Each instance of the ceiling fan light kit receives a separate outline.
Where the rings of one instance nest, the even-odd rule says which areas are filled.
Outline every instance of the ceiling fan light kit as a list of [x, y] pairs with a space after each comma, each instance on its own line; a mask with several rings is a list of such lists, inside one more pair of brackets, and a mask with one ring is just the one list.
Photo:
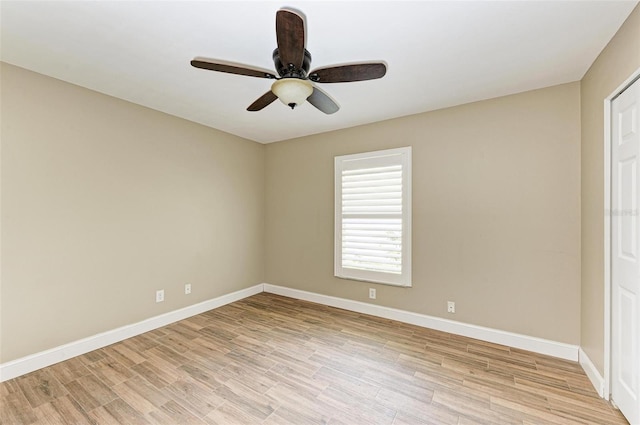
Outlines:
[[279, 98], [281, 102], [293, 109], [298, 105], [302, 104], [313, 92], [313, 85], [307, 80], [295, 78], [284, 78], [279, 80], [278, 80], [272, 84], [271, 91]]
[[311, 55], [305, 48], [305, 24], [302, 16], [290, 10], [282, 9], [276, 13], [276, 25], [277, 47], [273, 53], [274, 63], [278, 76], [254, 68], [222, 61], [197, 58], [191, 61], [191, 65], [197, 68], [240, 75], [278, 80], [272, 84], [271, 89], [251, 104], [246, 110], [251, 111], [259, 111], [279, 98], [283, 103], [293, 109], [307, 100], [315, 107], [326, 114], [335, 113], [340, 107], [325, 92], [317, 87], [314, 83], [336, 83], [371, 80], [383, 77], [386, 73], [386, 65], [382, 62], [341, 65], [317, 69], [309, 73]]

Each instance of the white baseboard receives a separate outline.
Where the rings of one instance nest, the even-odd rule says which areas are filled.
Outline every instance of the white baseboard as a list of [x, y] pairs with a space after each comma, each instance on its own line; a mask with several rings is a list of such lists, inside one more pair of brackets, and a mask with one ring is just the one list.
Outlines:
[[263, 292], [263, 283], [196, 304], [115, 329], [21, 358], [6, 363], [0, 364], [0, 382], [8, 380], [22, 375], [118, 342], [123, 340], [158, 328], [248, 297]]
[[264, 291], [293, 298], [322, 304], [347, 310], [389, 319], [486, 341], [573, 361], [578, 361], [578, 346], [505, 331], [459, 322], [426, 315], [377, 305], [330, 296], [264, 283]]
[[604, 378], [600, 374], [598, 370], [591, 360], [583, 350], [581, 347], [579, 350], [579, 362], [581, 366], [590, 380], [594, 388], [601, 398], [604, 398]]
[[[44, 351], [5, 363], [0, 364], [0, 382], [5, 381], [115, 343], [158, 328], [262, 292], [267, 292], [353, 311], [473, 338], [578, 362], [579, 356], [579, 346], [493, 329], [387, 307], [325, 295], [274, 285], [264, 283], [257, 285], [154, 317]], [[587, 356], [580, 349], [580, 362], [597, 390], [602, 394], [603, 380]]]

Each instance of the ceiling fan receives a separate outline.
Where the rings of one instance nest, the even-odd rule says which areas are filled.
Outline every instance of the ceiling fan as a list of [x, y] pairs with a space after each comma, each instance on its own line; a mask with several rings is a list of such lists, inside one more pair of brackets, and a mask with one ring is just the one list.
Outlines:
[[273, 52], [272, 56], [278, 76], [269, 72], [239, 64], [197, 57], [191, 61], [191, 65], [197, 68], [228, 73], [276, 80], [272, 85], [270, 90], [260, 97], [247, 108], [248, 111], [258, 111], [266, 107], [278, 98], [292, 109], [301, 104], [306, 100], [315, 107], [326, 114], [333, 114], [340, 108], [327, 94], [313, 83], [337, 83], [370, 80], [383, 77], [386, 72], [386, 64], [379, 62], [341, 65], [319, 68], [309, 72], [311, 56], [305, 47], [305, 25], [303, 17], [292, 10], [282, 9], [276, 13], [276, 25], [277, 47]]

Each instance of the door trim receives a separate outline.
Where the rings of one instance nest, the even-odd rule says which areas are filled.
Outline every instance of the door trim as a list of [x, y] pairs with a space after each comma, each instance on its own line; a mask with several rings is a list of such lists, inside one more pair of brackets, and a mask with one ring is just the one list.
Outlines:
[[611, 116], [611, 106], [614, 99], [633, 83], [640, 78], [640, 68], [638, 68], [604, 100], [604, 218], [604, 334], [604, 390], [601, 396], [606, 400], [610, 400], [611, 390], [611, 328], [612, 324], [611, 313], [611, 219]]

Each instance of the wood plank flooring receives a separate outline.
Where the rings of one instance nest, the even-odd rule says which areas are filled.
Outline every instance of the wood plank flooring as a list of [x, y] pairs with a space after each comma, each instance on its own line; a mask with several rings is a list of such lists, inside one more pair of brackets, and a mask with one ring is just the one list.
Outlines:
[[226, 424], [333, 424], [337, 425], [378, 424], [433, 424], [442, 425], [505, 424], [531, 425], [548, 424], [627, 424], [621, 414], [598, 396], [578, 364], [494, 344], [270, 294], [263, 293], [0, 384], [0, 423], [4, 425], [29, 424], [55, 425], [60, 424]]

